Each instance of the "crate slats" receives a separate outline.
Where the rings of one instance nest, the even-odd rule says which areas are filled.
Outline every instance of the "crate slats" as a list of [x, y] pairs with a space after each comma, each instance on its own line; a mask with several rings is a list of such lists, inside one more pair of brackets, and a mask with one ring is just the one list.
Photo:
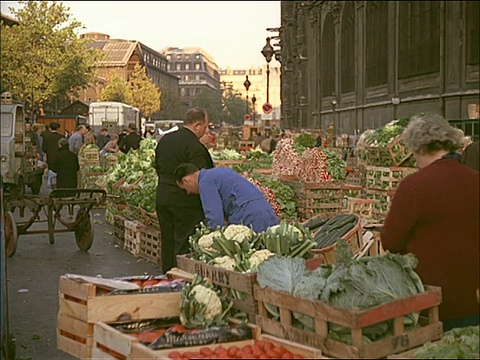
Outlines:
[[140, 229], [140, 243], [139, 256], [157, 265], [159, 265], [161, 261], [161, 233], [158, 227], [150, 226], [145, 226]]

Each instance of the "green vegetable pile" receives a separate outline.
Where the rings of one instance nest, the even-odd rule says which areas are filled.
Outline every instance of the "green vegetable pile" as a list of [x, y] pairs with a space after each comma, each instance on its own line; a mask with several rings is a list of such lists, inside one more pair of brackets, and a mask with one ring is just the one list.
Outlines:
[[211, 155], [213, 161], [224, 160], [243, 160], [244, 156], [237, 151], [233, 149], [226, 149], [219, 151], [214, 151], [210, 149], [209, 151]]
[[155, 212], [155, 204], [156, 190], [158, 179], [154, 166], [155, 156], [155, 150], [157, 143], [156, 139], [152, 138], [145, 138], [140, 142], [140, 146], [138, 150], [130, 150], [127, 154], [119, 153], [117, 164], [108, 170], [97, 182], [105, 187], [108, 194], [116, 195], [126, 202], [133, 205], [138, 206], [151, 213]]
[[425, 344], [418, 350], [414, 353], [413, 358], [422, 359], [479, 359], [480, 348], [479, 347], [480, 341], [479, 326], [468, 326], [470, 327], [456, 328], [444, 333], [440, 341], [433, 343], [429, 342]]
[[344, 181], [347, 175], [346, 166], [346, 162], [334, 151], [326, 148], [322, 148], [323, 153], [327, 156], [326, 165], [326, 170], [330, 175], [333, 181], [337, 182]]
[[409, 125], [410, 117], [405, 117], [398, 120], [394, 120], [383, 126], [377, 129], [371, 134], [365, 140], [368, 145], [376, 147], [385, 147], [394, 140], [397, 136], [402, 134], [403, 130]]
[[314, 135], [308, 132], [302, 132], [294, 138], [293, 148], [297, 151], [300, 157], [306, 148], [311, 148], [315, 146], [316, 141]]
[[[413, 254], [401, 255], [388, 253], [381, 256], [365, 257], [357, 260], [353, 259], [353, 255], [346, 240], [340, 239], [335, 248], [336, 263], [332, 265], [322, 265], [313, 271], [305, 268], [305, 260], [300, 258], [282, 258], [273, 256], [262, 263], [258, 269], [257, 280], [260, 287], [283, 291], [304, 298], [321, 301], [334, 306], [349, 309], [367, 309], [396, 299], [410, 296], [424, 292], [424, 287], [419, 277], [414, 271], [417, 264], [417, 259]], [[363, 329], [364, 342], [369, 343], [388, 334], [391, 325], [389, 321], [369, 326]], [[351, 329], [329, 322], [329, 337], [351, 345]], [[314, 319], [303, 314], [293, 313], [297, 326], [308, 331], [315, 331]], [[419, 313], [404, 316], [405, 327], [417, 326]], [[271, 305], [266, 308], [274, 316], [278, 316], [278, 309]]]

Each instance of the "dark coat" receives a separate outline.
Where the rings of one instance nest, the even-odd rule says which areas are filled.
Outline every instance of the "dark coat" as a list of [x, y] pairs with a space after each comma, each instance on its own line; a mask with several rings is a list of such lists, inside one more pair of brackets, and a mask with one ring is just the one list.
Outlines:
[[381, 233], [381, 240], [385, 250], [401, 253], [412, 253], [419, 259], [416, 271], [425, 285], [441, 286], [442, 290], [442, 302], [439, 307], [441, 321], [459, 319], [476, 314], [479, 310], [476, 295], [479, 282], [479, 173], [461, 164], [456, 159], [440, 159], [402, 180], [395, 192], [390, 209]]
[[119, 143], [119, 148], [122, 152], [127, 153], [131, 149], [138, 149], [142, 138], [137, 132], [131, 132], [125, 136]]
[[59, 151], [58, 141], [65, 136], [57, 132], [45, 132], [43, 140], [43, 150], [47, 157], [47, 163], [50, 170], [56, 171], [54, 167], [54, 163], [56, 158]]
[[68, 147], [60, 148], [54, 164], [56, 170], [57, 176], [57, 181], [56, 188], [78, 188], [77, 179], [77, 173], [80, 169], [77, 155], [70, 151]]
[[179, 130], [165, 135], [159, 140], [156, 149], [156, 156], [155, 167], [159, 178], [157, 190], [157, 205], [166, 205], [184, 207], [197, 207], [201, 209], [201, 204], [199, 196], [194, 194], [190, 195], [184, 190], [178, 187], [175, 180], [174, 173], [177, 166], [182, 163], [193, 163], [200, 169], [214, 167], [213, 161], [207, 149], [199, 140], [193, 132], [186, 128], [180, 128]]
[[462, 154], [462, 158], [461, 162], [471, 168], [477, 171], [479, 171], [480, 164], [478, 163], [480, 162], [479, 157], [479, 140], [477, 140], [467, 146]]

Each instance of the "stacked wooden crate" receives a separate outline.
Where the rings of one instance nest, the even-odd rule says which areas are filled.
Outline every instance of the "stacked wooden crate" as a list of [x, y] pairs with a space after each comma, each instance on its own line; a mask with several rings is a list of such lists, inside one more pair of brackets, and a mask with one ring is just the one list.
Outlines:
[[140, 257], [140, 250], [141, 234], [140, 230], [145, 226], [141, 222], [134, 220], [124, 220], [124, 249], [126, 250], [136, 257]]

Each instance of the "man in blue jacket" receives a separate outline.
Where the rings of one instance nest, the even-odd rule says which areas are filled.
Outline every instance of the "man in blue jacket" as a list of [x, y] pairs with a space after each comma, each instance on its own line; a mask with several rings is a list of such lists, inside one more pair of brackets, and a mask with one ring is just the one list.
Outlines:
[[206, 219], [206, 226], [215, 229], [219, 226], [225, 226], [225, 219], [228, 224], [242, 224], [251, 228], [256, 232], [263, 232], [269, 227], [280, 223], [273, 209], [258, 188], [249, 181], [230, 168], [224, 168], [198, 169], [196, 165], [189, 163], [178, 165], [175, 171], [175, 178], [179, 187], [185, 190], [190, 194], [199, 194]]

